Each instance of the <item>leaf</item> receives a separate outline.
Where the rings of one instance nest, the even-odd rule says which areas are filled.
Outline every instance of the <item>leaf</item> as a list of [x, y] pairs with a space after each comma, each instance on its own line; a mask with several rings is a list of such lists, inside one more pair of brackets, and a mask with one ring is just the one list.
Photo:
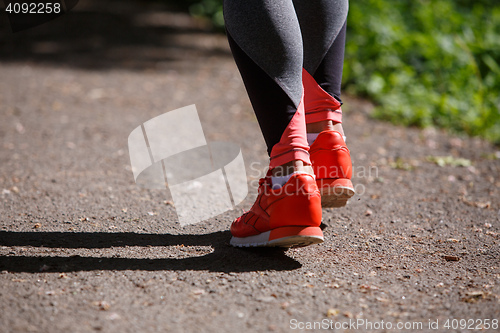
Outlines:
[[470, 160], [463, 158], [456, 158], [452, 156], [429, 156], [428, 155], [427, 160], [436, 164], [441, 167], [447, 166], [447, 165], [455, 167], [459, 166], [460, 167], [467, 167], [472, 165], [472, 163]]

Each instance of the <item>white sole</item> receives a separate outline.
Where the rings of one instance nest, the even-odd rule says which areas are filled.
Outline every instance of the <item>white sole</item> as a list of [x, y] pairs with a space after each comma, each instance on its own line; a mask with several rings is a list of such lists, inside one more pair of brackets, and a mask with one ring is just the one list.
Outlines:
[[230, 243], [232, 246], [239, 247], [287, 247], [285, 248], [294, 247], [302, 247], [310, 245], [317, 244], [324, 242], [324, 238], [320, 236], [316, 236], [296, 235], [284, 237], [276, 239], [269, 241], [269, 238], [271, 231], [268, 231], [260, 234], [243, 238], [233, 237], [231, 238]]

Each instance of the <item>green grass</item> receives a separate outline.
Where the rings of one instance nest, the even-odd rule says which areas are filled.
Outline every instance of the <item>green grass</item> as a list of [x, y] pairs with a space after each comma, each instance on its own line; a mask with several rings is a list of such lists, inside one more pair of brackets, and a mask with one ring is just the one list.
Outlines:
[[493, 1], [416, 0], [412, 1], [392, 0], [358, 0], [351, 3], [348, 25], [348, 38], [344, 74], [345, 89], [352, 93], [369, 97], [376, 103], [375, 117], [406, 125], [428, 126], [433, 125], [468, 134], [481, 136], [500, 144], [500, 5]]

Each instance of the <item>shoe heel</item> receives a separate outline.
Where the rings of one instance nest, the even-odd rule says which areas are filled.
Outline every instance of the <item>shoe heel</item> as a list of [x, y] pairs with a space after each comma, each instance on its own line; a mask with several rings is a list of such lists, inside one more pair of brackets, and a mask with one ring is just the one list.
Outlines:
[[321, 197], [321, 203], [323, 208], [337, 208], [345, 206], [350, 198], [355, 195], [355, 191], [352, 182], [348, 179], [320, 179], [322, 180], [317, 180], [317, 184], [320, 189]]
[[317, 179], [330, 179], [339, 178], [352, 179], [352, 165], [349, 152], [347, 147], [341, 147], [337, 149], [327, 150], [320, 150], [311, 155], [311, 160], [313, 167], [313, 169]]
[[290, 247], [300, 247], [309, 245], [322, 243], [324, 241], [323, 234], [322, 230], [318, 227], [282, 227], [271, 230], [269, 237], [269, 246]]
[[[303, 187], [299, 187], [300, 190], [296, 192], [288, 194], [284, 191], [284, 197], [272, 205], [269, 212], [270, 216], [270, 223], [271, 229], [290, 226], [315, 227], [320, 227], [322, 217], [321, 200], [321, 196], [316, 184], [311, 180], [311, 182], [307, 184], [303, 184]], [[287, 191], [285, 186], [282, 190]]]
[[313, 169], [317, 179], [332, 179], [341, 178], [352, 179], [352, 166], [349, 149], [346, 146], [341, 134], [337, 131], [325, 131], [320, 133], [315, 142], [311, 146], [310, 153]]

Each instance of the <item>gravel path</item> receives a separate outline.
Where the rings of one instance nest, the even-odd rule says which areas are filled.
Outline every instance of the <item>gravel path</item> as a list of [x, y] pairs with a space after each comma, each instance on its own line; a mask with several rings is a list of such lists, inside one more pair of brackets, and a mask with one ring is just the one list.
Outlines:
[[[255, 183], [266, 162], [265, 145], [224, 37], [206, 31], [203, 24], [163, 7], [125, 1], [102, 4], [91, 1], [79, 4], [74, 12], [41, 27], [14, 34], [3, 28], [0, 32], [0, 265], [0, 332], [286, 332], [325, 328], [340, 332], [366, 331], [370, 321], [374, 331], [465, 332], [454, 319], [464, 319], [475, 328], [500, 318], [500, 153], [485, 141], [448, 135], [436, 130], [407, 129], [370, 119], [371, 104], [354, 98], [346, 98], [345, 125], [354, 165], [357, 194], [344, 209], [323, 209], [324, 244], [289, 250], [241, 250], [229, 246], [231, 220], [250, 207], [255, 197]], [[197, 106], [207, 139], [236, 142], [242, 149], [251, 188], [249, 197], [236, 209], [195, 225], [180, 227], [168, 191], [140, 189], [133, 181], [127, 146], [128, 135], [135, 127], [155, 116], [193, 103]], [[407, 327], [397, 331], [397, 322]]]

